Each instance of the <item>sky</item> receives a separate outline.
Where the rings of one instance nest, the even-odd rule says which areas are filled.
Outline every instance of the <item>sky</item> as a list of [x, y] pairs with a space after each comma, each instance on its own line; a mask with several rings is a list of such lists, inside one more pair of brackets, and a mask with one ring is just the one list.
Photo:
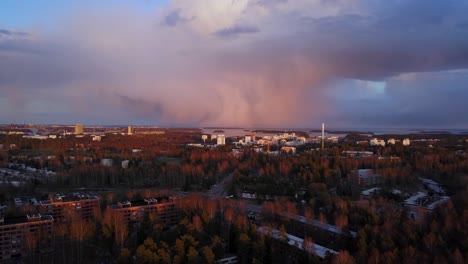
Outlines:
[[0, 123], [63, 124], [83, 123], [87, 124], [120, 125], [194, 126], [319, 128], [322, 121], [332, 127], [457, 128], [468, 129], [468, 0], [387, 0], [169, 0], [63, 1], [59, 0], [29, 1], [1, 0], [0, 5]]

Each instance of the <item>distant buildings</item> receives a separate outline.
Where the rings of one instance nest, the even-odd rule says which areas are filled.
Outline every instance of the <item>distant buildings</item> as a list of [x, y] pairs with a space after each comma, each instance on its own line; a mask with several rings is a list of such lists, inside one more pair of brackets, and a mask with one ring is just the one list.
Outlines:
[[281, 148], [281, 151], [289, 154], [295, 155], [296, 153], [296, 147], [285, 146]]
[[100, 165], [101, 164], [102, 166], [111, 167], [112, 167], [113, 163], [113, 160], [111, 159], [101, 159]]
[[206, 142], [207, 138], [208, 140], [208, 135], [205, 134], [201, 136], [201, 139], [204, 141], [202, 142]]
[[378, 185], [382, 183], [383, 183], [383, 177], [380, 175], [376, 174], [370, 169], [359, 169], [361, 170], [353, 171], [351, 174], [351, 179], [353, 183], [353, 184], [361, 186], [369, 186]]
[[257, 197], [258, 196], [254, 193], [246, 192], [242, 192], [240, 195], [241, 198], [246, 199], [256, 199]]
[[49, 136], [43, 135], [33, 135], [29, 136], [23, 136], [23, 138], [35, 139], [44, 140], [49, 138]]
[[366, 199], [368, 199], [377, 194], [380, 193], [381, 189], [382, 188], [377, 187], [373, 187], [375, 188], [368, 189], [361, 192], [362, 197]]
[[273, 136], [267, 135], [258, 138], [254, 135], [246, 135], [234, 143], [246, 146], [259, 145], [273, 145], [292, 146], [290, 147], [304, 145], [308, 140], [304, 137], [298, 136], [294, 133], [279, 133]]
[[385, 146], [385, 141], [381, 139], [373, 138], [369, 141], [370, 146]]
[[402, 144], [405, 146], [409, 146], [410, 144], [410, 139], [409, 138], [405, 138], [404, 140], [403, 138]]
[[134, 134], [134, 130], [132, 126], [128, 126], [128, 129], [127, 134], [130, 135]]
[[342, 154], [349, 157], [360, 158], [371, 157], [375, 154], [373, 152], [367, 151], [343, 151]]
[[48, 215], [42, 216], [39, 213], [34, 215], [27, 215], [22, 217], [8, 218], [0, 217], [0, 263], [17, 263], [18, 260], [29, 252], [49, 252], [53, 250], [52, 228], [54, 220], [52, 216]]
[[84, 128], [83, 124], [78, 124], [80, 123], [76, 124], [75, 125], [74, 129], [75, 133], [74, 134], [78, 135], [83, 134], [84, 130]]
[[217, 135], [216, 140], [217, 138], [217, 145], [225, 145], [225, 136], [223, 135]]

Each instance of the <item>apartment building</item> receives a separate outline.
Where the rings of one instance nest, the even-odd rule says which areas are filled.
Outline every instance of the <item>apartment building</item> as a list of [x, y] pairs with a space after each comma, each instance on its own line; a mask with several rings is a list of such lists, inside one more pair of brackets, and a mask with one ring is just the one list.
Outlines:
[[100, 209], [100, 200], [99, 196], [93, 194], [85, 193], [73, 193], [72, 195], [66, 196], [61, 194], [57, 194], [53, 197], [48, 200], [44, 200], [39, 202], [39, 212], [44, 215], [51, 215], [56, 222], [60, 221], [65, 222], [67, 218], [73, 217], [77, 216], [85, 220], [89, 220], [93, 218], [96, 211]]
[[52, 216], [36, 214], [12, 218], [6, 218], [0, 217], [0, 263], [16, 262], [27, 254], [33, 252], [45, 253], [53, 251], [53, 241], [52, 237], [53, 225], [54, 220]]
[[120, 202], [115, 205], [108, 206], [108, 207], [114, 215], [122, 221], [131, 225], [142, 222], [144, 218], [145, 214], [147, 214], [166, 227], [178, 224], [180, 220], [179, 208], [177, 205], [178, 198], [174, 197], [160, 197], [158, 198], [150, 198], [141, 200]]

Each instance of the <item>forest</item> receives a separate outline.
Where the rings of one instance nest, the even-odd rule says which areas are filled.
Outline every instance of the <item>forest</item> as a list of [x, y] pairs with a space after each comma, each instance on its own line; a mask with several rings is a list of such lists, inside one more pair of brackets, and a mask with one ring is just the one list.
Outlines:
[[[16, 197], [23, 195], [46, 196], [50, 193], [83, 189], [97, 192], [101, 198], [101, 204], [91, 220], [69, 218], [67, 225], [55, 224], [53, 237], [55, 249], [53, 254], [39, 254], [35, 245], [38, 238], [30, 238], [28, 259], [36, 263], [52, 260], [70, 263], [104, 262], [135, 263], [213, 263], [224, 256], [237, 256], [240, 263], [305, 263], [412, 263], [416, 262], [451, 263], [466, 263], [468, 248], [468, 164], [467, 160], [468, 144], [465, 137], [441, 137], [429, 147], [425, 141], [407, 147], [397, 144], [384, 147], [373, 147], [353, 144], [351, 137], [318, 151], [318, 145], [310, 143], [299, 147], [296, 155], [285, 153], [278, 155], [254, 151], [253, 147], [243, 147], [240, 155], [233, 153], [234, 145], [201, 148], [185, 146], [189, 143], [201, 142], [199, 131], [178, 131], [155, 135], [107, 135], [97, 142], [88, 137], [78, 138], [71, 136], [65, 138], [38, 140], [9, 135], [0, 135], [0, 143], [5, 147], [0, 153], [0, 167], [16, 168], [22, 163], [37, 169], [47, 168], [56, 174], [48, 180], [35, 180], [21, 186], [1, 184], [0, 205], [7, 205]], [[156, 196], [164, 190], [174, 194], [184, 192], [189, 196], [179, 198], [180, 223], [171, 227], [162, 226], [156, 215], [145, 215], [144, 220], [136, 226], [120, 226], [106, 208], [123, 200], [135, 200]], [[430, 211], [420, 208], [409, 208], [402, 205], [403, 198], [391, 194], [391, 190], [397, 189], [410, 193], [424, 188], [418, 177], [430, 178], [441, 184], [450, 198], [447, 203]], [[335, 250], [337, 254], [321, 258], [309, 253], [293, 259], [277, 255], [277, 241], [258, 231], [259, 227], [279, 230], [287, 245], [287, 233], [303, 238], [304, 248], [313, 242]], [[382, 194], [364, 200], [361, 195], [363, 187], [350, 183], [350, 174], [359, 169], [369, 169], [382, 176]], [[309, 220], [331, 225], [344, 232], [356, 232], [357, 236], [348, 240], [311, 229], [296, 230], [298, 225], [286, 215], [297, 215]], [[206, 191], [229, 175], [233, 175], [233, 181], [226, 189], [225, 196], [232, 195], [233, 199], [207, 197]], [[347, 150], [372, 151], [374, 156], [357, 158], [342, 155]], [[18, 208], [11, 206], [6, 215], [23, 214], [34, 208]], [[253, 220], [247, 204], [259, 205], [262, 209]], [[240, 198], [242, 192], [256, 194], [259, 199], [245, 200]], [[112, 165], [103, 165], [102, 159], [112, 159]], [[128, 167], [121, 166], [123, 161], [128, 161]], [[412, 211], [416, 210], [417, 218]]]

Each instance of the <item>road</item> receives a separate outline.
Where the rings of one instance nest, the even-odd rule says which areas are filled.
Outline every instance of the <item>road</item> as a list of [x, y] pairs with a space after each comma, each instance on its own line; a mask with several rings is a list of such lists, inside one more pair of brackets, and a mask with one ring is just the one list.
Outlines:
[[228, 195], [228, 190], [227, 190], [232, 183], [234, 175], [234, 173], [232, 173], [227, 176], [220, 182], [219, 183], [212, 186], [212, 188], [208, 191], [206, 195], [210, 198], [212, 199], [216, 199], [224, 197], [227, 195]]

